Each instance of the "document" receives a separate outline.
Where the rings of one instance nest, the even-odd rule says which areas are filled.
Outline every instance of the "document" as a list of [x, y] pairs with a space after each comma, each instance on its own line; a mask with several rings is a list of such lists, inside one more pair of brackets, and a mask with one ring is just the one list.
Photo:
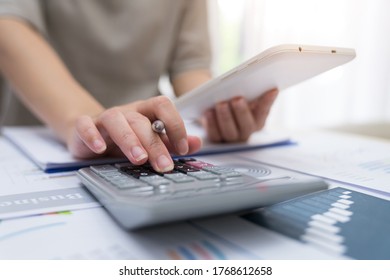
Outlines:
[[0, 219], [4, 219], [57, 211], [95, 207], [100, 205], [81, 185], [74, 172], [65, 172], [53, 174], [48, 174], [44, 172], [31, 161], [27, 158], [10, 143], [3, 138], [0, 139]]
[[388, 214], [390, 210], [390, 201], [347, 188], [335, 185], [332, 189], [314, 193], [268, 207], [240, 216], [255, 225], [262, 226], [319, 249], [324, 252], [345, 256], [347, 258], [369, 260], [390, 260], [390, 244], [388, 240], [388, 233], [390, 229], [390, 218]]
[[314, 131], [293, 135], [293, 138], [297, 141], [296, 145], [283, 146], [273, 149], [266, 149], [240, 153], [241, 156], [249, 160], [268, 164], [312, 175], [358, 186], [362, 189], [367, 189], [375, 191], [376, 193], [389, 196], [390, 194], [390, 142], [385, 140], [357, 135], [330, 131]]
[[242, 249], [259, 256], [263, 259], [269, 259], [273, 260], [282, 259], [340, 259], [346, 259], [343, 256], [322, 250], [310, 244], [306, 244], [281, 235], [261, 226], [251, 223], [239, 216], [227, 216], [223, 217], [206, 219], [194, 222], [196, 225], [207, 230], [211, 233], [235, 244], [239, 244]]
[[222, 260], [227, 259], [256, 259], [260, 257], [232, 243], [207, 232], [191, 224], [185, 222], [130, 232], [123, 230], [101, 207], [81, 210], [55, 213], [2, 221], [0, 225], [0, 259], [78, 259], [208, 259]]
[[[42, 127], [7, 127], [3, 128], [3, 135], [43, 170], [46, 172], [56, 172], [70, 170], [76, 170], [82, 167], [97, 164], [102, 164], [127, 161], [127, 158], [112, 158], [106, 157], [89, 160], [82, 160], [74, 158], [67, 150], [65, 146], [61, 143], [49, 129], [41, 126]], [[236, 144], [213, 144], [204, 139], [202, 150], [193, 155], [200, 155], [229, 152], [243, 150], [248, 150], [256, 148], [260, 148], [290, 144], [290, 139], [283, 134], [279, 133], [265, 131], [253, 134], [248, 142]], [[206, 138], [203, 129], [195, 124], [188, 124], [187, 129], [189, 135], [196, 135], [202, 138]]]
[[190, 122], [186, 124], [187, 132], [190, 135], [196, 135], [202, 139], [202, 147], [199, 151], [194, 154], [194, 156], [199, 155], [208, 155], [224, 153], [228, 153], [242, 151], [247, 151], [257, 149], [289, 145], [293, 143], [289, 136], [285, 133], [273, 130], [263, 130], [252, 134], [248, 141], [239, 143], [212, 143], [208, 140], [204, 129], [200, 125], [195, 122]]
[[42, 126], [38, 126], [36, 127], [5, 127], [2, 131], [3, 135], [31, 160], [44, 171], [49, 172], [59, 172], [63, 171], [76, 170], [82, 167], [94, 164], [112, 163], [115, 162], [125, 161], [125, 158], [99, 158], [91, 160], [82, 160], [74, 158], [68, 151], [65, 145], [59, 141], [51, 130]]

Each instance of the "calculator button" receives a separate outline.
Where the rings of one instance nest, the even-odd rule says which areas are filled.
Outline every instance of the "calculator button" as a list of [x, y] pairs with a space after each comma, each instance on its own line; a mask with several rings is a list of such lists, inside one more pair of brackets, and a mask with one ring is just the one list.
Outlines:
[[200, 180], [210, 180], [219, 178], [218, 175], [214, 174], [210, 172], [203, 171], [199, 171], [197, 172], [189, 172], [188, 175], [196, 178]]
[[117, 172], [118, 170], [114, 166], [110, 165], [99, 165], [97, 166], [90, 166], [91, 170], [98, 174], [104, 173]]
[[143, 177], [148, 176], [155, 176], [156, 174], [157, 173], [147, 168], [145, 168], [134, 166], [129, 166], [127, 167], [121, 167], [120, 170], [125, 173], [137, 179], [143, 176]]
[[141, 176], [139, 179], [144, 182], [145, 182], [153, 186], [167, 185], [171, 184], [172, 181], [169, 180], [163, 177], [158, 175], [153, 175], [155, 176]]
[[199, 169], [203, 169], [205, 167], [210, 167], [214, 165], [205, 162], [199, 161], [191, 161], [187, 163], [187, 164]]
[[191, 182], [195, 181], [195, 179], [190, 177], [185, 174], [181, 173], [175, 173], [171, 174], [164, 174], [164, 177], [177, 183]]
[[146, 185], [141, 182], [136, 180], [131, 180], [131, 178], [130, 178], [125, 181], [112, 181], [111, 183], [117, 187], [117, 188], [122, 189], [127, 189], [134, 188]]
[[176, 163], [175, 162], [175, 166], [174, 169], [180, 172], [187, 174], [189, 172], [196, 172], [200, 170], [198, 169], [186, 164]]
[[155, 189], [156, 194], [165, 194], [170, 193], [172, 192], [172, 188], [167, 185], [159, 185], [161, 186], [157, 186]]
[[122, 174], [123, 173], [117, 172], [111, 172], [109, 173], [100, 173], [99, 175], [107, 180], [111, 181], [112, 180], [117, 180], [122, 179], [127, 180], [129, 177]]
[[227, 177], [238, 177], [242, 176], [242, 173], [239, 172], [234, 170], [233, 168], [222, 167], [216, 166], [207, 166], [209, 167], [205, 167], [202, 169], [213, 173], [214, 173], [218, 175], [223, 175]]

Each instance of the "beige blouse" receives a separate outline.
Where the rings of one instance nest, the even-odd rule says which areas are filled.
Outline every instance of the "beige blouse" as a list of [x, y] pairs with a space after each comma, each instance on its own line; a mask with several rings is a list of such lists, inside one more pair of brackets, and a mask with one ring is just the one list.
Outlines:
[[[72, 74], [99, 102], [108, 107], [158, 95], [158, 82], [161, 75], [166, 74], [172, 79], [179, 73], [196, 69], [208, 69], [210, 65], [210, 53], [206, 4], [204, 0], [60, 0], [0, 0], [0, 17], [12, 17], [26, 22], [43, 35], [58, 53]], [[4, 125], [24, 125], [37, 124], [38, 122], [18, 100], [6, 84], [0, 100], [2, 120]]]

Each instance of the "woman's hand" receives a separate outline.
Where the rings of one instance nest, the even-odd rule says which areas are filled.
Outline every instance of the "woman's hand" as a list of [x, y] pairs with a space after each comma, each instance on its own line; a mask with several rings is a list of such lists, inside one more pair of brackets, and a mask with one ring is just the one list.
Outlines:
[[252, 101], [248, 102], [242, 97], [234, 98], [226, 102], [222, 102], [218, 104], [213, 108], [207, 111], [205, 115], [205, 125], [210, 142], [240, 142], [247, 141], [251, 134], [263, 128], [271, 107], [278, 94], [278, 89], [273, 90], [269, 91]]
[[[179, 114], [172, 103], [167, 97], [159, 96], [144, 101], [140, 101], [108, 109], [93, 117], [87, 115], [78, 117], [72, 124], [71, 132], [67, 140], [68, 148], [73, 155], [80, 158], [88, 158], [95, 157], [102, 154], [115, 155], [124, 155], [134, 164], [143, 164], [148, 160], [154, 169], [159, 172], [166, 172], [173, 169], [173, 162], [169, 152], [180, 155], [185, 155], [197, 151], [201, 145], [201, 140], [197, 137], [191, 136], [187, 136], [184, 124]], [[157, 119], [161, 120], [165, 125], [166, 133], [159, 134], [153, 131], [150, 124]]]

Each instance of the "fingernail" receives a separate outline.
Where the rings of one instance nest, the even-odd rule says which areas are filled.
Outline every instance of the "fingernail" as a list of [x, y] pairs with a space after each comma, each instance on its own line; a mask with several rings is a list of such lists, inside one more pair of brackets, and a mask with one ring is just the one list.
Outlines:
[[171, 171], [173, 168], [173, 162], [167, 157], [168, 156], [162, 155], [158, 157], [157, 161], [157, 165], [159, 170], [157, 171], [164, 172]]
[[147, 156], [147, 155], [144, 150], [140, 147], [139, 146], [135, 146], [133, 147], [132, 147], [131, 151], [133, 158], [137, 161], [141, 161], [141, 160], [146, 158]]
[[177, 144], [177, 149], [180, 155], [185, 155], [187, 154], [189, 149], [187, 139], [184, 139], [184, 138], [180, 140]]
[[98, 139], [95, 139], [92, 144], [95, 150], [95, 151], [99, 153], [104, 151], [106, 148], [106, 146], [104, 142]]

